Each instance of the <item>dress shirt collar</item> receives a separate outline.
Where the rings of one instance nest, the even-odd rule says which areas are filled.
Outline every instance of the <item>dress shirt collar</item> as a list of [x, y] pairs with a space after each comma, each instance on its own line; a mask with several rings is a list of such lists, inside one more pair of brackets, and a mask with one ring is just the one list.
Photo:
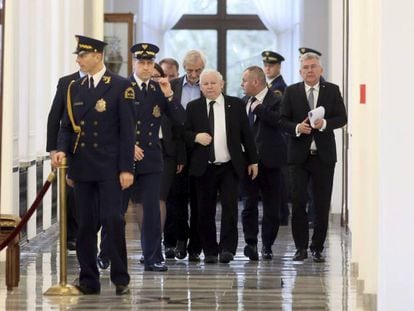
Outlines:
[[275, 77], [271, 79], [266, 79], [268, 84], [272, 84], [274, 81], [275, 80], [280, 76], [282, 75], [280, 74]]
[[140, 89], [142, 88], [142, 83], [145, 83], [148, 90], [149, 80], [145, 81], [142, 80], [138, 77], [137, 77], [135, 73], [133, 75], [135, 80], [137, 83]]
[[[102, 69], [98, 72], [93, 75], [92, 75], [95, 88], [97, 87], [99, 83], [106, 71], [106, 66], [104, 65]], [[88, 74], [88, 80], [90, 79], [91, 75]]]
[[[215, 104], [224, 105], [224, 101], [225, 102], [223, 94], [220, 94], [214, 101], [217, 103]], [[209, 107], [209, 103], [214, 100], [211, 100], [206, 98], [207, 106], [208, 107]]]
[[188, 76], [184, 75], [183, 84], [183, 86], [188, 85], [186, 86], [193, 87], [199, 87], [199, 81], [198, 81], [194, 84], [190, 84], [187, 79], [187, 77]]
[[313, 86], [310, 86], [305, 83], [304, 82], [305, 88], [306, 93], [310, 93], [309, 92], [312, 87], [314, 90], [314, 91], [319, 92], [320, 84], [319, 82]]
[[254, 96], [254, 97], [262, 103], [263, 103], [264, 99], [267, 94], [267, 93], [269, 90], [266, 86], [264, 89]]

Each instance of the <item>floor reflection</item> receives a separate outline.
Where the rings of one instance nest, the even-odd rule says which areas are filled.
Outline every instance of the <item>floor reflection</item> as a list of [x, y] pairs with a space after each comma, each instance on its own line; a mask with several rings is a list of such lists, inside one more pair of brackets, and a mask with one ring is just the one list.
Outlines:
[[[239, 248], [234, 261], [229, 264], [204, 265], [204, 263], [190, 263], [185, 260], [168, 260], [169, 271], [163, 274], [145, 271], [139, 261], [141, 255], [135, 211], [129, 211], [127, 217], [127, 229], [131, 295], [126, 297], [115, 296], [115, 287], [109, 281], [109, 271], [101, 271], [102, 290], [99, 296], [53, 297], [42, 295], [46, 290], [59, 282], [59, 267], [58, 230], [56, 226], [22, 246], [21, 263], [21, 280], [18, 288], [12, 291], [6, 291], [4, 273], [0, 273], [0, 310], [183, 310], [363, 310], [360, 305], [357, 309], [358, 296], [356, 290], [356, 280], [350, 276], [350, 239], [346, 232], [336, 223], [331, 223], [326, 248], [327, 261], [322, 264], [313, 263], [310, 258], [303, 263], [295, 263], [290, 260], [295, 251], [289, 227], [281, 227], [276, 244], [273, 248], [274, 260], [267, 262], [251, 262], [243, 256], [242, 232], [240, 227], [240, 238]], [[77, 277], [78, 269], [75, 251], [68, 254], [68, 284]], [[4, 272], [4, 263], [1, 268]]]

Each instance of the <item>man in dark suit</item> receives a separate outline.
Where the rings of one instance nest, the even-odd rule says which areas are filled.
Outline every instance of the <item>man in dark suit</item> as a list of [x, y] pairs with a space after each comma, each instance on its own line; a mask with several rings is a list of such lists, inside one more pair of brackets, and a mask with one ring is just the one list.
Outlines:
[[[257, 175], [257, 155], [253, 137], [245, 110], [245, 104], [239, 98], [227, 96], [222, 94], [224, 82], [220, 73], [214, 70], [204, 70], [200, 77], [200, 87], [205, 98], [200, 98], [190, 102], [187, 106], [186, 135], [186, 142], [191, 145], [191, 154], [189, 170], [190, 176], [195, 176], [195, 184], [197, 193], [199, 218], [199, 230], [206, 263], [216, 263], [218, 254], [220, 254], [219, 261], [226, 264], [231, 261], [236, 252], [238, 237], [237, 222], [238, 192], [239, 180], [244, 176], [246, 169], [253, 180]], [[215, 219], [217, 194], [219, 190], [222, 210], [221, 219], [220, 242], [217, 244]], [[245, 152], [243, 154], [242, 145]], [[248, 166], [246, 168], [246, 158]]]
[[[46, 151], [50, 152], [50, 156], [52, 159], [55, 152], [56, 154], [58, 134], [66, 103], [66, 94], [67, 88], [70, 82], [78, 79], [84, 76], [86, 74], [80, 71], [77, 71], [69, 75], [60, 78], [58, 82], [57, 89], [52, 104], [48, 117], [47, 128], [47, 138]], [[68, 250], [76, 250], [76, 244], [77, 224], [75, 215], [75, 211], [73, 187], [69, 186], [67, 192], [67, 246]]]
[[[346, 111], [338, 86], [328, 82], [321, 82], [320, 78], [323, 71], [318, 54], [313, 53], [306, 53], [300, 57], [300, 71], [303, 81], [287, 87], [282, 101], [281, 122], [283, 127], [289, 135], [288, 148], [288, 162], [292, 180], [292, 232], [297, 250], [292, 260], [301, 261], [308, 257], [307, 252], [309, 240], [309, 231], [308, 216], [306, 212], [306, 204], [308, 200], [307, 186], [310, 178], [312, 181], [312, 188], [315, 204], [315, 212], [314, 229], [310, 248], [314, 262], [323, 262], [324, 258], [322, 254], [328, 226], [330, 205], [336, 156], [336, 148], [334, 130], [345, 125], [347, 121]], [[311, 125], [308, 118], [308, 112], [316, 107], [324, 107], [325, 111], [324, 117], [317, 120]]]
[[[97, 248], [96, 229], [99, 223], [106, 228], [110, 250], [111, 271], [110, 278], [116, 286], [116, 295], [124, 295], [129, 293], [128, 283], [130, 279], [128, 271], [124, 225], [125, 221], [121, 209], [122, 189], [128, 188], [133, 182], [134, 133], [133, 110], [134, 91], [129, 81], [107, 70], [103, 62], [103, 50], [106, 43], [95, 39], [77, 35], [77, 61], [82, 71], [88, 73], [85, 77], [68, 85], [68, 101], [58, 138], [57, 151], [53, 158], [54, 165], [58, 165], [65, 156], [69, 156], [69, 176], [74, 182], [75, 199], [78, 224], [77, 247], [77, 255], [80, 267], [80, 275], [76, 285], [83, 294], [100, 294], [99, 273], [96, 262]], [[94, 203], [97, 197], [99, 204]]]
[[185, 118], [185, 110], [174, 97], [168, 78], [159, 78], [157, 82], [151, 80], [154, 70], [154, 61], [159, 48], [151, 43], [141, 43], [133, 45], [130, 50], [134, 56], [134, 73], [129, 78], [135, 91], [134, 114], [136, 126], [135, 151], [135, 181], [132, 189], [124, 192], [124, 207], [126, 207], [130, 197], [134, 203], [143, 205], [143, 224], [141, 230], [141, 241], [144, 257], [145, 271], [167, 272], [168, 267], [164, 264], [161, 251], [160, 193], [161, 179], [161, 174], [163, 170], [163, 161], [161, 147], [159, 139], [159, 131], [161, 123], [161, 118], [164, 113], [179, 125], [183, 126]]
[[252, 181], [247, 175], [243, 182], [245, 199], [242, 214], [243, 229], [246, 245], [243, 252], [251, 260], [258, 260], [257, 244], [258, 226], [258, 205], [260, 193], [262, 198], [263, 206], [262, 231], [262, 259], [267, 260], [273, 259], [272, 247], [277, 236], [279, 225], [279, 215], [281, 203], [281, 167], [286, 165], [286, 145], [279, 126], [280, 120], [280, 106], [281, 98], [267, 88], [265, 73], [259, 66], [250, 66], [243, 73], [241, 85], [245, 93], [246, 110], [254, 136], [259, 160], [258, 166], [259, 172], [258, 177]]
[[[179, 259], [184, 259], [187, 255], [188, 250], [188, 260], [196, 262], [200, 260], [199, 256], [201, 252], [201, 242], [198, 230], [198, 214], [196, 193], [193, 178], [188, 175], [188, 166], [184, 166], [184, 168], [180, 173], [176, 175], [171, 189], [167, 204], [167, 210], [175, 210], [176, 234], [177, 242], [175, 252], [175, 256]], [[205, 56], [202, 52], [195, 50], [190, 50], [185, 55], [183, 61], [183, 67], [186, 72], [186, 74], [179, 78], [171, 81], [171, 86], [174, 93], [174, 98], [178, 100], [185, 109], [187, 103], [200, 97], [201, 95], [199, 81], [201, 73], [204, 69], [206, 62]], [[187, 159], [190, 155], [190, 150], [187, 150]], [[188, 209], [188, 204], [190, 204], [190, 216]]]
[[262, 54], [263, 66], [263, 70], [266, 76], [268, 87], [279, 96], [282, 95], [286, 87], [286, 84], [281, 73], [281, 63], [285, 60], [283, 56], [278, 53], [271, 51], [263, 51]]

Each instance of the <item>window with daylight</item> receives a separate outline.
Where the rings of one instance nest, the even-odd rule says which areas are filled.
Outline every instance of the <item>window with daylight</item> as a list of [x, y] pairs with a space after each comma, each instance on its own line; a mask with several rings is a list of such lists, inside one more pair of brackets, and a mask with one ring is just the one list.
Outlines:
[[[242, 70], [251, 65], [262, 65], [260, 53], [265, 49], [277, 49], [276, 37], [272, 32], [268, 31], [256, 13], [256, 5], [250, 0], [189, 0], [187, 13], [183, 15], [174, 27], [165, 35], [165, 54], [174, 57], [181, 63], [184, 55], [190, 49], [202, 50], [206, 54], [207, 62], [207, 68], [216, 68], [221, 72], [226, 82], [226, 93], [235, 96], [243, 96], [240, 85]], [[181, 67], [181, 73], [185, 72]]]

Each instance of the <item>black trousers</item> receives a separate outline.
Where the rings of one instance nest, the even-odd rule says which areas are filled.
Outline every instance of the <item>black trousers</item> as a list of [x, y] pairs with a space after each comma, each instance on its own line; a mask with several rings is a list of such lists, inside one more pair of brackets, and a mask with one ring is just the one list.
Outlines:
[[274, 243], [279, 229], [279, 216], [281, 205], [281, 197], [282, 199], [281, 187], [282, 177], [280, 168], [268, 168], [259, 163], [259, 173], [255, 180], [251, 180], [251, 177], [246, 174], [244, 181], [244, 207], [242, 213], [242, 221], [244, 236], [246, 243], [256, 245], [258, 241], [258, 206], [260, 195], [261, 194], [263, 208], [262, 229], [261, 234], [263, 246], [270, 248]]
[[[194, 177], [188, 176], [188, 168], [185, 166], [183, 170], [180, 174], [176, 174], [173, 182], [167, 202], [167, 212], [173, 209], [175, 217], [176, 239], [182, 241], [189, 241], [187, 249], [189, 253], [193, 253], [200, 254], [201, 250], [201, 242], [198, 227], [198, 213], [196, 191]], [[189, 213], [188, 204], [190, 204], [190, 216]]]
[[[97, 238], [96, 229], [100, 223], [106, 229], [107, 237], [107, 244], [111, 250], [108, 255], [111, 262], [110, 278], [113, 283], [117, 285], [128, 285], [130, 278], [128, 272], [125, 233], [124, 227], [125, 223], [123, 215], [121, 211], [121, 188], [118, 177], [117, 179], [91, 182], [75, 182], [75, 192], [76, 210], [78, 223], [77, 246], [77, 255], [80, 267], [80, 272], [79, 281], [81, 285], [85, 285], [92, 289], [100, 289], [99, 273], [96, 262], [97, 248]], [[95, 205], [98, 197], [99, 204]]]
[[78, 227], [76, 217], [76, 211], [74, 193], [73, 187], [67, 186], [67, 239], [68, 241], [72, 241], [76, 240], [76, 238]]
[[307, 249], [309, 242], [309, 228], [308, 215], [306, 209], [306, 205], [308, 201], [308, 187], [309, 179], [312, 179], [312, 192], [314, 199], [314, 227], [310, 249], [319, 251], [323, 250], [327, 232], [329, 219], [329, 213], [332, 191], [335, 163], [323, 163], [318, 155], [309, 155], [308, 159], [303, 164], [297, 165], [290, 165], [289, 168], [291, 174], [292, 188], [292, 231], [296, 249]]
[[[228, 251], [234, 254], [236, 253], [238, 236], [237, 224], [238, 220], [238, 214], [237, 210], [238, 204], [238, 192], [239, 180], [232, 166], [231, 161], [221, 165], [209, 164], [204, 175], [195, 178], [199, 212], [199, 227], [203, 251], [205, 256], [212, 255], [218, 255], [219, 252]], [[220, 241], [221, 242], [217, 243], [216, 230], [216, 212], [217, 194], [219, 191], [222, 211], [221, 216]]]

